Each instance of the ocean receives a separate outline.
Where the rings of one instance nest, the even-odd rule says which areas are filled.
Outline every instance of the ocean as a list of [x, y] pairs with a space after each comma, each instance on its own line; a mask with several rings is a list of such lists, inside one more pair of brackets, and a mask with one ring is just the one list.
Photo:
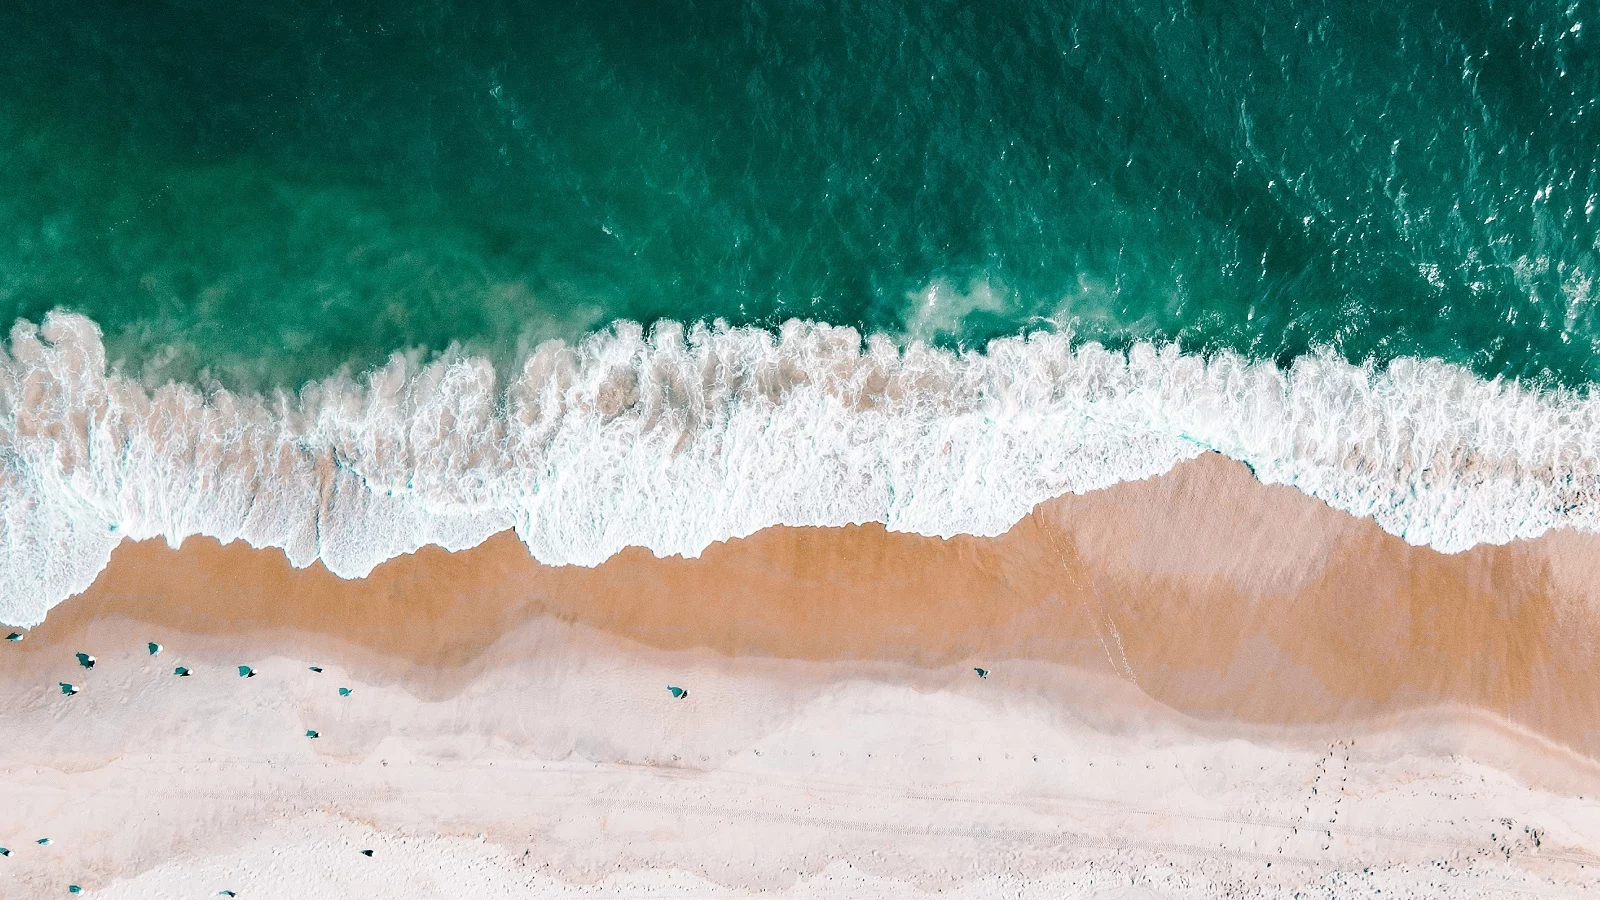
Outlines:
[[426, 543], [461, 549], [513, 528], [542, 562], [593, 565], [627, 545], [685, 554], [764, 527], [876, 521], [920, 534], [999, 534], [1043, 499], [1155, 474], [1216, 450], [1406, 538], [1448, 552], [1567, 527], [1600, 530], [1600, 318], [1600, 10], [1594, 3], [1475, 0], [1433, 5], [1303, 0], [852, 2], [58, 2], [29, 0], [0, 7], [0, 313], [16, 323], [0, 360], [0, 620], [26, 626], [93, 580], [122, 539], [203, 535], [273, 547], [351, 577]]

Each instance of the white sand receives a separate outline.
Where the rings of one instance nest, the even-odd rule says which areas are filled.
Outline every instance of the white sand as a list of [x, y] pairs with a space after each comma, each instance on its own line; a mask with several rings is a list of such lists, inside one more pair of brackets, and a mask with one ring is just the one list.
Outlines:
[[[428, 702], [399, 684], [360, 684], [329, 659], [247, 658], [213, 638], [135, 634], [86, 673], [71, 661], [0, 684], [12, 706], [0, 762], [0, 842], [14, 853], [0, 862], [0, 897], [64, 896], [69, 882], [105, 898], [210, 897], [226, 887], [244, 898], [909, 896], [1006, 897], [1398, 897], [1593, 896], [1600, 888], [1600, 773], [1592, 763], [1471, 713], [1414, 714], [1381, 728], [1290, 731], [1187, 721], [1115, 679], [1040, 663], [998, 661], [985, 681], [964, 665], [927, 670], [881, 663], [789, 662], [652, 650], [542, 618], [507, 635], [458, 695]], [[70, 674], [84, 691], [61, 697], [54, 684]], [[159, 636], [168, 650], [152, 660], [142, 644]], [[690, 687], [689, 699], [673, 701], [667, 683]], [[239, 679], [235, 664], [253, 664], [259, 677]], [[197, 671], [185, 680], [170, 674], [181, 663]]]

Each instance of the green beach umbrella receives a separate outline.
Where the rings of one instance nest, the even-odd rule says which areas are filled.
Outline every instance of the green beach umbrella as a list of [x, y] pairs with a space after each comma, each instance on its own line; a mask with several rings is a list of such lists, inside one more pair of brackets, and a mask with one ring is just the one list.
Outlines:
[[5, 847], [0, 847], [0, 857], [8, 857], [11, 855], [11, 851]]
[[24, 634], [17, 632], [12, 632], [7, 635], [6, 640], [10, 642], [21, 642], [24, 638]]
[[370, 858], [374, 856], [374, 851], [370, 849], [364, 849], [359, 852], [363, 855]]
[[323, 673], [323, 667], [313, 665], [308, 667], [310, 672], [319, 673]]
[[989, 670], [979, 667], [975, 667], [974, 670], [980, 678], [987, 678], [989, 674]]
[[74, 884], [68, 886], [68, 892], [75, 895], [83, 893], [83, 889], [79, 886]]
[[305, 733], [305, 737], [312, 739], [316, 739], [320, 737], [319, 731], [307, 729]]
[[174, 669], [174, 674], [179, 677], [187, 677], [191, 675], [191, 670], [183, 666], [179, 666]]
[[667, 689], [675, 699], [682, 699], [687, 697], [689, 693], [688, 690], [675, 686], [669, 685]]
[[244, 665], [237, 666], [239, 676], [247, 678], [255, 677], [256, 673], [251, 666]]
[[233, 897], [237, 896], [236, 892], [229, 890], [225, 889], [218, 892], [218, 895], [222, 896]]
[[345, 697], [350, 696], [352, 690], [347, 687], [339, 687], [338, 692], [341, 697]]
[[79, 692], [79, 688], [72, 684], [64, 682], [58, 682], [62, 694], [70, 696]]
[[147, 645], [148, 652], [150, 656], [155, 656], [160, 654], [164, 648], [160, 643], [150, 642]]
[[96, 663], [96, 657], [79, 651], [76, 655], [79, 665], [86, 669], [92, 669]]
[[43, 846], [47, 846], [52, 843], [52, 839], [48, 837], [44, 837], [36, 840], [36, 844]]

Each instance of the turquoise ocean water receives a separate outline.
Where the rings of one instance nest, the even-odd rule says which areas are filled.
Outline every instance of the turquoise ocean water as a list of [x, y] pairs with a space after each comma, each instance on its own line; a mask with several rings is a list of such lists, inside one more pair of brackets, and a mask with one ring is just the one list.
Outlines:
[[122, 539], [203, 535], [273, 547], [351, 577], [426, 543], [461, 548], [512, 528], [543, 562], [594, 564], [627, 545], [680, 554], [768, 526], [876, 521], [921, 534], [1000, 533], [1041, 500], [1155, 474], [1208, 449], [1444, 552], [1569, 527], [1600, 531], [1600, 105], [1600, 8], [1593, 0], [1384, 3], [1325, 0], [550, 2], [546, 0], [308, 0], [304, 2], [25, 0], [0, 5], [0, 318], [17, 323], [0, 356], [0, 621], [27, 625], [92, 580]]
[[1600, 21], [1594, 3], [1472, 0], [1433, 4], [1273, 0], [964, 3], [869, 0], [718, 2], [176, 2], [24, 2], [0, 9], [0, 316], [36, 321], [54, 307], [81, 311], [102, 325], [113, 358], [156, 381], [208, 372], [226, 384], [262, 388], [382, 363], [393, 350], [441, 351], [454, 342], [507, 363], [544, 337], [573, 338], [616, 319], [774, 325], [793, 316], [979, 350], [994, 336], [1055, 327], [1116, 345], [1146, 338], [1282, 361], [1324, 346], [1353, 361], [1434, 356], [1494, 375], [1578, 386], [1600, 378], [1595, 279], [1600, 276]]

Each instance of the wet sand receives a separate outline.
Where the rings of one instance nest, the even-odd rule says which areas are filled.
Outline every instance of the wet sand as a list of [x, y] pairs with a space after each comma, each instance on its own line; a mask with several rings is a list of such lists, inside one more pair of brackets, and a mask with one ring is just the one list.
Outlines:
[[402, 678], [415, 693], [442, 697], [485, 664], [493, 642], [527, 621], [549, 616], [661, 650], [704, 649], [720, 655], [800, 660], [873, 660], [926, 666], [1028, 659], [1117, 674], [1163, 704], [1192, 716], [1268, 724], [1327, 724], [1451, 704], [1486, 710], [1591, 757], [1600, 755], [1600, 536], [1567, 533], [1454, 555], [1418, 548], [1288, 488], [1260, 485], [1242, 466], [1211, 454], [1153, 480], [1051, 501], [1002, 537], [941, 539], [892, 533], [874, 525], [836, 529], [778, 528], [712, 547], [700, 559], [658, 559], [633, 549], [594, 569], [539, 566], [509, 532], [455, 555], [432, 547], [385, 564], [363, 581], [342, 581], [318, 566], [294, 570], [278, 552], [195, 539], [176, 551], [156, 541], [123, 545], [92, 589], [57, 608], [17, 652], [0, 657], [1, 672], [28, 666], [31, 655], [93, 641], [116, 619], [133, 619], [153, 631], [201, 634], [263, 648], [294, 647], [355, 654], [365, 675]]
[[[505, 867], [518, 845], [553, 867], [511, 891], [542, 895], [617, 873], [690, 872], [690, 890], [821, 890], [848, 860], [895, 884], [993, 894], [981, 879], [940, 881], [914, 833], [891, 828], [927, 797], [975, 789], [1015, 824], [1054, 804], [1090, 804], [1100, 815], [1062, 814], [1044, 830], [1080, 828], [1079, 851], [1031, 867], [972, 850], [974, 872], [1031, 873], [1026, 885], [1067, 892], [1108, 873], [1105, 852], [1127, 850], [1117, 876], [1148, 887], [1173, 851], [1204, 855], [1182, 897], [1256, 885], [1267, 896], [1382, 865], [1387, 877], [1478, 860], [1467, 882], [1440, 876], [1441, 896], [1492, 895], [1505, 878], [1574, 886], [1600, 861], [1600, 820], [1589, 801], [1600, 788], [1600, 537], [1569, 534], [1449, 556], [1413, 546], [1287, 488], [1259, 485], [1243, 466], [1209, 455], [1156, 479], [1047, 503], [1001, 538], [939, 540], [867, 527], [768, 530], [686, 560], [630, 551], [595, 569], [540, 567], [510, 534], [455, 555], [431, 548], [387, 563], [361, 582], [288, 566], [280, 552], [209, 542], [124, 544], [97, 582], [0, 655], [0, 685], [27, 700], [8, 716], [0, 770], [34, 820], [90, 838], [134, 814], [108, 799], [95, 827], [78, 823], [71, 798], [120, 796], [113, 785], [213, 784], [185, 806], [205, 827], [151, 826], [79, 856], [44, 857], [13, 869], [30, 889], [83, 867], [117, 896], [158, 896], [196, 873], [226, 874], [205, 859], [247, 859], [243, 835], [302, 847], [310, 859], [358, 825], [370, 840], [462, 841], [485, 831]], [[734, 808], [754, 791], [799, 815], [703, 826], [725, 843], [692, 844], [682, 809]], [[669, 822], [623, 827], [588, 807], [547, 809], [547, 780], [560, 777], [574, 795], [620, 790], [634, 819], [674, 811]], [[831, 836], [829, 822], [883, 836], [874, 856]], [[479, 851], [430, 844], [435, 875]], [[874, 809], [851, 805], [868, 786], [893, 793]], [[1327, 802], [1334, 765], [1357, 789]], [[29, 827], [0, 819], [0, 841], [23, 842]], [[1305, 879], [1261, 882], [1292, 858]], [[329, 803], [321, 792], [360, 782], [372, 788]], [[330, 697], [333, 683], [358, 685], [356, 704]], [[1428, 896], [1426, 885], [1401, 880], [1371, 884]], [[56, 696], [56, 679], [84, 682], [82, 696]], [[343, 885], [340, 855], [315, 876]], [[102, 658], [92, 673], [71, 663], [80, 649]], [[748, 870], [722, 870], [724, 851], [747, 857]], [[246, 682], [228, 670], [248, 660], [263, 674]], [[959, 840], [1010, 840], [973, 825]], [[202, 675], [179, 683], [168, 674], [181, 661]], [[496, 764], [495, 789], [465, 790]], [[675, 681], [693, 689], [682, 703], [663, 693]], [[490, 810], [501, 790], [527, 805]], [[1514, 849], [1499, 819], [1522, 822]], [[168, 646], [159, 660], [145, 658], [144, 640]], [[671, 793], [693, 776], [693, 800]], [[1405, 842], [1429, 833], [1427, 853]]]

